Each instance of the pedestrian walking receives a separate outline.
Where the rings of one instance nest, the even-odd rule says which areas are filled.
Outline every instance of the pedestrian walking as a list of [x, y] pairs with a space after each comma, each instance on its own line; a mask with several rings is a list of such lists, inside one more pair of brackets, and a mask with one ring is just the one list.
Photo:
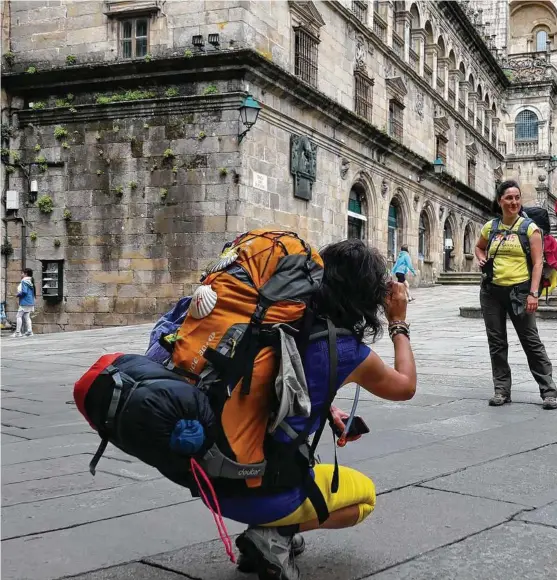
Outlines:
[[410, 292], [410, 287], [407, 279], [406, 278], [410, 271], [413, 275], [417, 275], [413, 267], [408, 247], [407, 245], [402, 245], [400, 251], [391, 273], [395, 275], [398, 282], [404, 284], [408, 301], [413, 301]]
[[537, 225], [531, 220], [521, 215], [522, 201], [519, 183], [511, 180], [502, 183], [497, 190], [496, 205], [500, 217], [489, 221], [483, 227], [475, 249], [475, 254], [482, 269], [483, 279], [480, 294], [480, 301], [489, 345], [495, 394], [489, 401], [489, 405], [498, 406], [511, 402], [511, 370], [508, 363], [508, 348], [506, 318], [508, 313], [527, 357], [530, 370], [539, 387], [544, 409], [557, 409], [557, 389], [552, 376], [552, 366], [538, 332], [535, 315], [538, 305], [543, 263], [542, 235]]
[[17, 338], [22, 336], [23, 326], [25, 323], [25, 336], [33, 336], [31, 318], [31, 314], [34, 310], [36, 291], [33, 275], [33, 270], [29, 268], [25, 268], [21, 274], [21, 281], [17, 289], [17, 295], [19, 302], [19, 306], [16, 321], [16, 330], [12, 337]]

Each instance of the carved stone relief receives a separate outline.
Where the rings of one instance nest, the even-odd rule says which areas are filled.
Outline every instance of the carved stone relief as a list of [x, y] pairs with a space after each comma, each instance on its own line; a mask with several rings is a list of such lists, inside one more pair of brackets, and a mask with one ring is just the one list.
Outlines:
[[350, 166], [350, 161], [344, 158], [341, 161], [340, 171], [340, 175], [343, 180], [346, 179]]
[[384, 199], [385, 198], [386, 199], [388, 195], [389, 191], [389, 188], [388, 183], [386, 179], [383, 179], [381, 185], [381, 193]]
[[294, 196], [310, 201], [312, 197], [312, 188], [316, 178], [317, 144], [313, 142], [306, 136], [291, 135], [291, 172], [294, 177]]
[[423, 121], [424, 115], [424, 95], [421, 91], [416, 91], [415, 96], [415, 103], [414, 107], [415, 111], [418, 115], [421, 121]]

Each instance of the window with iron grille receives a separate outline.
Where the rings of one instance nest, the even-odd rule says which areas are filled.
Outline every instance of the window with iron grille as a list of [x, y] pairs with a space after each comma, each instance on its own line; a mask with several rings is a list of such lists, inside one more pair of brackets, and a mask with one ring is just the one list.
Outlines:
[[436, 154], [435, 159], [440, 158], [443, 162], [443, 164], [447, 164], [446, 158], [447, 154], [447, 140], [444, 136], [436, 135]]
[[305, 29], [299, 27], [295, 29], [295, 75], [299, 77], [313, 86], [317, 88], [318, 56], [318, 47], [319, 41]]
[[352, 10], [357, 18], [363, 23], [367, 23], [367, 15], [368, 5], [367, 1], [357, 0], [353, 0], [352, 5]]
[[355, 189], [352, 189], [349, 195], [348, 214], [348, 239], [364, 239], [365, 229], [365, 223], [366, 219], [364, 215], [363, 206], [365, 203], [364, 195]]
[[395, 100], [389, 100], [389, 122], [388, 127], [389, 131], [389, 135], [394, 138], [401, 141], [403, 137], [403, 107]]
[[123, 20], [120, 23], [120, 57], [126, 59], [141, 58], [146, 56], [148, 52], [148, 37], [149, 25], [147, 17], [138, 18]]
[[475, 188], [475, 182], [476, 164], [475, 160], [469, 159], [468, 160], [468, 172], [467, 170], [468, 176], [468, 184], [471, 188]]
[[429, 259], [430, 251], [430, 234], [429, 219], [425, 211], [422, 211], [420, 215], [418, 233], [419, 231], [418, 244], [418, 254], [420, 259], [423, 260]]
[[536, 34], [536, 51], [541, 52], [539, 51], [544, 51], [544, 53], [547, 49], [547, 44], [548, 36], [547, 31], [543, 30], [539, 30]]
[[535, 112], [528, 110], [524, 110], [518, 114], [515, 120], [515, 141], [538, 141], [538, 118]]
[[366, 119], [372, 121], [373, 90], [373, 80], [357, 71], [356, 71], [354, 76], [355, 82], [355, 112]]

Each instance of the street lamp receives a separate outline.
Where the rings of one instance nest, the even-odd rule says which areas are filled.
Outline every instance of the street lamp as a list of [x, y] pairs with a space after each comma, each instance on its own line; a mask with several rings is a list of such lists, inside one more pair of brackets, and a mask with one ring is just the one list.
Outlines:
[[445, 167], [444, 163], [440, 157], [438, 157], [433, 163], [434, 170], [435, 174], [441, 175], [440, 174], [444, 173]]
[[243, 140], [244, 136], [248, 133], [252, 126], [256, 123], [261, 107], [257, 101], [249, 94], [244, 100], [239, 110], [242, 123], [247, 127], [243, 132], [239, 134], [239, 144]]
[[553, 155], [550, 157], [549, 164], [548, 173], [550, 173], [557, 168], [557, 155]]

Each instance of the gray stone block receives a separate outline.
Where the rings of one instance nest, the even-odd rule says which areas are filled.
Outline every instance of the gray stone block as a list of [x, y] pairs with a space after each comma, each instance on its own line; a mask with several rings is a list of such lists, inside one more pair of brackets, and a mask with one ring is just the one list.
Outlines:
[[555, 475], [555, 466], [557, 462], [557, 445], [551, 445], [536, 450], [507, 457], [482, 465], [474, 466], [454, 474], [428, 482], [426, 486], [435, 488], [521, 504], [532, 507], [539, 507], [557, 499], [557, 479]]
[[374, 580], [532, 580], [548, 580], [555, 577], [557, 566], [557, 552], [547, 547], [557, 545], [557, 530], [553, 528], [517, 523], [507, 523], [493, 529], [488, 530], [447, 547], [438, 549], [411, 561], [370, 577]]
[[[4, 540], [15, 537], [48, 532], [53, 529], [63, 529], [134, 513], [140, 513], [163, 507], [180, 504], [192, 499], [188, 489], [180, 487], [166, 479], [161, 479], [156, 481], [133, 483], [128, 480], [122, 482], [122, 487], [93, 491], [84, 488], [77, 494], [47, 499], [44, 493], [38, 493], [34, 501], [21, 505], [4, 505], [2, 512], [2, 535]], [[97, 486], [104, 486], [115, 478], [98, 472], [94, 479]], [[53, 480], [44, 479], [33, 483], [39, 489]], [[88, 473], [83, 475], [93, 480], [92, 476]], [[77, 476], [62, 476], [68, 478]]]
[[[145, 557], [215, 539], [218, 535], [209, 511], [199, 500], [179, 505], [156, 509], [146, 512], [124, 516], [63, 530], [4, 541], [3, 549], [2, 580], [53, 580], [62, 576], [78, 574], [136, 560]], [[231, 533], [239, 533], [243, 527], [228, 521], [228, 528]]]
[[533, 523], [539, 523], [557, 528], [557, 502], [554, 502], [546, 506], [532, 511], [525, 512], [518, 516], [517, 519]]
[[[477, 498], [467, 498], [455, 494], [423, 493], [423, 489], [412, 488], [395, 492], [379, 498], [375, 512], [361, 525], [343, 530], [327, 530], [306, 533], [307, 550], [298, 560], [303, 580], [354, 580], [443, 545], [462, 539], [468, 535], [505, 521], [520, 509], [510, 504]], [[223, 550], [215, 543], [201, 544], [146, 560], [178, 572], [204, 580], [224, 579], [239, 580], [242, 576], [232, 569]]]
[[74, 580], [184, 580], [184, 576], [156, 567], [141, 563], [133, 563], [120, 566], [111, 567], [106, 569], [75, 576]]

